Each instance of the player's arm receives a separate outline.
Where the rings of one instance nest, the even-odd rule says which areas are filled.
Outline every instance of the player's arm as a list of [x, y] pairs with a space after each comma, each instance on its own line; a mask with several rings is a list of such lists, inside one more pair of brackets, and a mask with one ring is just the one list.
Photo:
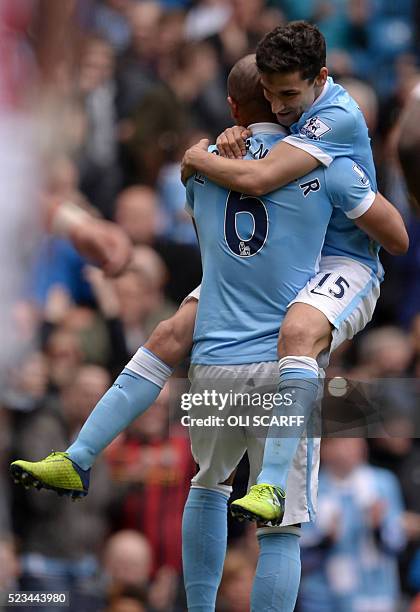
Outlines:
[[402, 217], [394, 206], [380, 194], [373, 191], [367, 177], [359, 166], [351, 158], [342, 157], [335, 160], [325, 173], [327, 191], [334, 206], [339, 207], [346, 215], [350, 219], [371, 238], [380, 244], [392, 255], [402, 255], [407, 251], [409, 241]]
[[56, 236], [69, 239], [79, 253], [101, 267], [107, 276], [115, 276], [124, 271], [132, 257], [132, 246], [128, 237], [122, 229], [115, 223], [91, 216], [89, 213], [71, 202], [64, 202], [52, 197], [46, 196], [44, 200], [48, 230]]
[[229, 189], [257, 196], [265, 194], [291, 182], [296, 179], [307, 174], [319, 165], [320, 161], [304, 150], [283, 142], [276, 145], [266, 157], [260, 160], [227, 159], [207, 152], [209, 141], [204, 139], [186, 151], [182, 164], [182, 179], [184, 183], [196, 171], [207, 176], [212, 181]]
[[409, 246], [409, 238], [402, 217], [396, 208], [383, 196], [377, 192], [375, 199], [369, 209], [362, 215], [354, 220], [356, 225], [382, 246], [389, 253], [396, 256], [405, 254]]
[[400, 123], [400, 132], [398, 142], [398, 150], [401, 164], [409, 191], [416, 201], [417, 206], [417, 210], [420, 210], [420, 174], [419, 170], [420, 150], [420, 84], [415, 89], [402, 115]]
[[[302, 127], [298, 134], [288, 136], [273, 148], [267, 156], [261, 160], [226, 159], [221, 157], [212, 160], [207, 153], [204, 141], [188, 150], [183, 161], [183, 180], [191, 174], [194, 168], [215, 182], [227, 188], [257, 196], [262, 195], [287, 184], [309, 173], [321, 164], [328, 167], [337, 156], [351, 155], [353, 151], [353, 138], [356, 127], [356, 117], [345, 108], [337, 107], [323, 110], [319, 116], [311, 117]], [[237, 130], [235, 138], [240, 138], [241, 132]], [[231, 156], [236, 157], [234, 148]]]

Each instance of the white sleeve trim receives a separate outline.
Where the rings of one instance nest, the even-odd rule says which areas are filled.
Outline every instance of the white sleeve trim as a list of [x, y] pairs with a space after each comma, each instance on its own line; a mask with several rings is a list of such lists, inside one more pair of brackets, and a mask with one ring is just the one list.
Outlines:
[[295, 136], [288, 136], [282, 141], [291, 145], [304, 150], [327, 167], [332, 163], [333, 159], [332, 157], [314, 145], [303, 141], [299, 138]]
[[364, 198], [360, 204], [350, 211], [345, 213], [348, 218], [353, 219], [359, 218], [361, 216], [370, 208], [374, 201], [376, 196], [376, 192], [370, 191]]

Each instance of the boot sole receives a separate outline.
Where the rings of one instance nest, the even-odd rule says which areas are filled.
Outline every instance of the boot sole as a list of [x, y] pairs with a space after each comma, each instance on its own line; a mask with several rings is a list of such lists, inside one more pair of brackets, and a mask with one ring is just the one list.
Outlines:
[[85, 497], [87, 493], [83, 491], [78, 491], [70, 489], [65, 489], [53, 486], [43, 482], [29, 471], [17, 465], [10, 465], [10, 472], [15, 484], [19, 484], [24, 485], [25, 489], [34, 488], [38, 490], [44, 489], [56, 492], [60, 497], [65, 496], [70, 497], [74, 501], [79, 500]]
[[266, 526], [277, 526], [281, 524], [282, 518], [278, 519], [275, 521], [270, 520], [268, 521], [265, 520], [260, 516], [247, 509], [234, 505], [230, 505], [230, 511], [232, 516], [240, 521], [247, 520], [253, 522], [258, 522]]

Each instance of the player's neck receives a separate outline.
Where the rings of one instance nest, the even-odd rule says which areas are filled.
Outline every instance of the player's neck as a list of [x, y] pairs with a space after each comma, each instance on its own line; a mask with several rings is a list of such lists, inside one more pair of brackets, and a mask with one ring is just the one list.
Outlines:
[[251, 132], [253, 136], [260, 134], [287, 134], [288, 130], [279, 124], [270, 120], [269, 122], [257, 122], [248, 124], [248, 128]]
[[313, 105], [319, 102], [319, 101], [325, 94], [329, 85], [327, 80], [324, 84], [320, 86], [315, 88], [315, 98], [313, 104]]
[[266, 113], [264, 112], [260, 112], [258, 113], [243, 113], [240, 118], [241, 119], [237, 118], [237, 124], [239, 125], [248, 126], [253, 124], [262, 123], [277, 123], [276, 118], [271, 112]]

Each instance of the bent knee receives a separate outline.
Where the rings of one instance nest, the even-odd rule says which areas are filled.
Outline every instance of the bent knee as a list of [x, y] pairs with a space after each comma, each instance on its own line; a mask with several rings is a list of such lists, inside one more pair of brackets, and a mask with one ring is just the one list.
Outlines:
[[327, 349], [330, 344], [331, 338], [331, 327], [327, 320], [313, 321], [286, 319], [280, 330], [278, 348], [278, 353], [280, 358], [288, 355], [309, 356], [316, 358], [321, 351]]
[[313, 347], [314, 341], [314, 333], [301, 321], [294, 320], [288, 321], [286, 320], [281, 328], [279, 338], [279, 350], [281, 349], [287, 353], [285, 354], [304, 354]]
[[145, 346], [159, 357], [163, 361], [172, 367], [174, 367], [188, 355], [191, 349], [193, 325], [186, 325], [184, 321], [178, 319], [177, 314], [169, 319], [160, 322], [155, 329], [147, 342]]

